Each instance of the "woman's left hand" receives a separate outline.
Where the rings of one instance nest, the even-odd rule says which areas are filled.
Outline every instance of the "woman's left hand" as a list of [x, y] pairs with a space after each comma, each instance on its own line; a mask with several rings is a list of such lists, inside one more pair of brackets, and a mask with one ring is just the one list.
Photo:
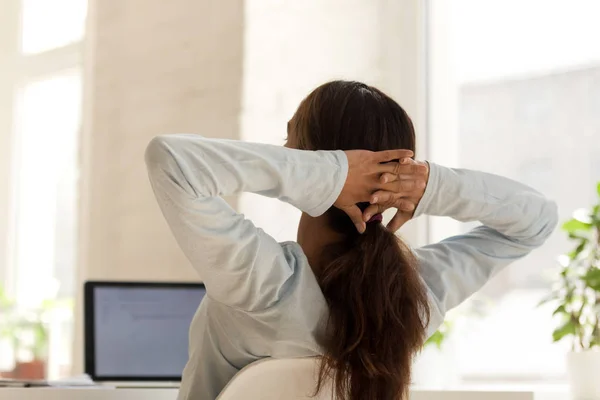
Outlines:
[[401, 160], [400, 165], [395, 173], [385, 173], [381, 175], [380, 180], [384, 185], [380, 191], [373, 193], [370, 201], [371, 205], [366, 208], [363, 213], [363, 217], [364, 221], [368, 221], [374, 214], [381, 213], [390, 208], [396, 208], [397, 212], [387, 225], [388, 229], [393, 232], [397, 231], [402, 225], [411, 219], [425, 191], [429, 175], [429, 166], [427, 162], [417, 161], [410, 158], [405, 158]]
[[[396, 177], [403, 175], [407, 168], [394, 160], [410, 159], [414, 153], [409, 150], [388, 150], [376, 152], [364, 150], [351, 150], [345, 151], [348, 161], [348, 172], [346, 180], [341, 192], [333, 205], [347, 213], [354, 223], [357, 229], [361, 234], [366, 228], [366, 223], [363, 219], [363, 214], [356, 203], [369, 202], [375, 194], [379, 193], [382, 199], [389, 198], [399, 193]], [[390, 189], [394, 193], [387, 193]], [[405, 188], [407, 182], [403, 181]]]

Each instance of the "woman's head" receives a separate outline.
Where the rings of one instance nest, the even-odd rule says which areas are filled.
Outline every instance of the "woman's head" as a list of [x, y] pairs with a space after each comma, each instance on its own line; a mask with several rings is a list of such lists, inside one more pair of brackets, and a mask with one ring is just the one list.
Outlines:
[[333, 81], [319, 87], [303, 100], [288, 126], [288, 147], [306, 150], [341, 150], [364, 149], [374, 151], [390, 149], [407, 149], [415, 151], [415, 135], [412, 122], [406, 113], [396, 102], [379, 90], [359, 82]]
[[[340, 239], [324, 245], [318, 256], [319, 268], [315, 269], [315, 274], [329, 307], [329, 317], [326, 331], [321, 343], [324, 353], [320, 372], [318, 389], [322, 386], [325, 380], [331, 378], [337, 397], [342, 400], [401, 399], [406, 395], [410, 379], [410, 369], [413, 357], [423, 344], [429, 316], [429, 309], [426, 291], [416, 269], [416, 261], [407, 247], [378, 221], [368, 223], [365, 233], [359, 234], [348, 216], [337, 208], [330, 208], [325, 215], [328, 227]], [[358, 82], [335, 81], [323, 85], [312, 92], [301, 104], [288, 126], [288, 147], [307, 150], [341, 150], [364, 149], [375, 151], [401, 148], [415, 151], [415, 136], [412, 122], [404, 110], [394, 101], [379, 90]]]

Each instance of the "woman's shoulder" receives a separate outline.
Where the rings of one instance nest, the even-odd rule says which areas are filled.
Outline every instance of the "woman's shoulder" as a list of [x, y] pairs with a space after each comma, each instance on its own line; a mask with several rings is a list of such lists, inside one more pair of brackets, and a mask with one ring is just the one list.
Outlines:
[[319, 285], [306, 256], [302, 248], [297, 242], [291, 241], [279, 242], [286, 261], [293, 272], [292, 278], [289, 284], [289, 289], [291, 297], [300, 299], [309, 293], [317, 292], [322, 295]]
[[250, 346], [259, 354], [267, 356], [286, 356], [311, 355], [316, 352], [318, 348], [314, 335], [318, 332], [327, 315], [327, 304], [302, 248], [295, 242], [280, 242], [285, 260], [293, 272], [278, 296], [278, 300], [267, 308], [250, 311], [232, 308], [219, 304], [210, 304], [213, 309], [212, 315], [218, 322], [217, 327], [228, 327], [221, 334], [228, 336], [232, 335], [236, 338], [229, 338], [242, 346]]

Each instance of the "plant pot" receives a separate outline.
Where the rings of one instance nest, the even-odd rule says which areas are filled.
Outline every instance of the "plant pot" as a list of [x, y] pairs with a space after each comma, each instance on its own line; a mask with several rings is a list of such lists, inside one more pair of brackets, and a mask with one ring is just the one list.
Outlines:
[[567, 370], [570, 388], [573, 400], [600, 400], [600, 351], [589, 350], [578, 352], [571, 352], [567, 354]]
[[12, 377], [16, 379], [44, 379], [46, 374], [46, 365], [45, 361], [41, 360], [35, 360], [28, 362], [16, 362]]
[[14, 378], [13, 373], [15, 372], [11, 371], [2, 371], [4, 372], [0, 372], [0, 379], [12, 379]]

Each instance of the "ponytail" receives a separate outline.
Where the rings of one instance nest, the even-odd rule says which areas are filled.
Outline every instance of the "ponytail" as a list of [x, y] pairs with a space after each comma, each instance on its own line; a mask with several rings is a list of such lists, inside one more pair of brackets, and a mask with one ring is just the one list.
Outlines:
[[378, 221], [368, 223], [365, 233], [359, 234], [346, 214], [333, 207], [327, 212], [332, 229], [346, 236], [344, 240], [327, 247], [321, 255], [317, 278], [329, 307], [329, 316], [326, 333], [321, 343], [324, 351], [319, 373], [317, 392], [321, 389], [327, 379], [331, 379], [336, 398], [342, 400], [398, 400], [408, 398], [411, 366], [414, 355], [424, 343], [426, 330], [429, 320], [429, 307], [426, 290], [418, 274], [416, 261], [409, 248], [398, 238]]

